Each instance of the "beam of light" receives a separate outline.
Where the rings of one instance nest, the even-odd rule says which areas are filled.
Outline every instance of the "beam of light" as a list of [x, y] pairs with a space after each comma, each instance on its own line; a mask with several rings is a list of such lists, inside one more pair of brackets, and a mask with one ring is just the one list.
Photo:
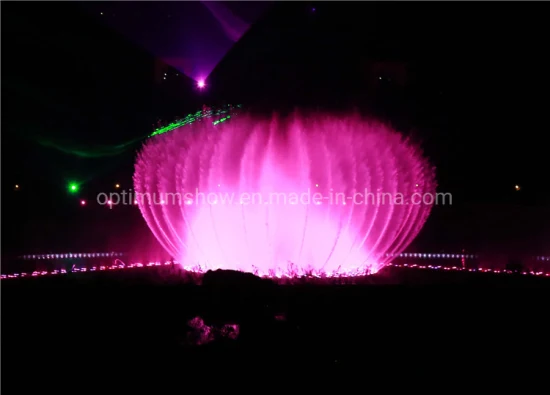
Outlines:
[[[125, 17], [110, 17], [105, 4], [98, 5], [92, 4], [85, 6], [96, 16], [139, 46], [145, 48], [163, 62], [177, 69], [195, 82], [201, 75], [206, 79], [220, 62], [249, 28], [254, 23], [272, 6], [271, 2], [259, 2], [242, 5], [235, 4], [227, 5], [222, 2], [168, 2], [161, 7], [153, 2], [144, 2], [133, 4], [126, 4], [121, 2], [109, 6], [112, 12]], [[104, 12], [106, 16], [101, 16], [99, 12]]]
[[228, 38], [234, 42], [238, 42], [250, 27], [251, 26], [234, 14], [223, 2], [215, 1], [200, 1], [210, 12], [222, 27], [225, 34]]
[[[153, 200], [137, 202], [141, 212], [154, 235], [169, 254], [188, 266], [198, 266], [208, 269], [224, 268], [257, 273], [352, 273], [356, 275], [375, 273], [390, 261], [392, 256], [403, 251], [420, 231], [431, 210], [431, 204], [370, 203], [366, 196], [362, 203], [339, 204], [333, 194], [340, 194], [348, 197], [368, 191], [404, 196], [409, 202], [413, 194], [434, 194], [436, 185], [433, 170], [418, 148], [385, 126], [367, 122], [355, 116], [343, 117], [320, 116], [314, 119], [297, 115], [291, 120], [266, 120], [240, 116], [218, 128], [208, 122], [202, 122], [146, 142], [136, 161], [134, 179], [135, 192], [153, 196]], [[302, 201], [273, 201], [273, 197], [287, 199], [292, 196], [301, 196], [311, 190], [325, 198], [313, 204]], [[173, 200], [174, 194], [194, 193], [192, 204]], [[242, 203], [243, 194], [259, 196], [259, 203]], [[162, 199], [168, 204], [154, 204]]]
[[237, 110], [243, 107], [240, 104], [233, 107], [227, 106], [207, 111], [200, 111], [190, 114], [179, 120], [157, 129], [153, 133], [148, 136], [141, 137], [119, 144], [111, 146], [89, 146], [80, 148], [70, 144], [66, 144], [37, 136], [31, 139], [35, 142], [44, 147], [54, 149], [68, 155], [90, 159], [117, 156], [134, 149], [142, 142], [144, 138], [168, 132], [182, 126], [190, 124], [198, 120], [211, 118], [213, 123], [217, 124], [228, 120], [232, 114], [232, 110]]
[[183, 118], [163, 127], [157, 129], [148, 137], [151, 137], [169, 132], [181, 127], [192, 124], [200, 120], [211, 120], [212, 125], [217, 125], [230, 119], [243, 107], [239, 104], [234, 107], [232, 106], [224, 106], [218, 109], [212, 109], [205, 111], [200, 110], [194, 113], [188, 115]]
[[44, 137], [37, 137], [32, 139], [33, 141], [44, 147], [54, 149], [68, 155], [84, 158], [95, 158], [112, 157], [120, 155], [134, 148], [142, 141], [144, 137], [140, 137], [120, 144], [109, 146], [86, 145], [86, 147], [80, 147], [70, 144], [43, 138]]

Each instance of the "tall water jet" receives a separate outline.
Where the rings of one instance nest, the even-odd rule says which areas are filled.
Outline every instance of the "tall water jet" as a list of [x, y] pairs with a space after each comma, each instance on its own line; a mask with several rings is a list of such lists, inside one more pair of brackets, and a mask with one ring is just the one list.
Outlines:
[[287, 119], [263, 119], [241, 116], [216, 126], [209, 122], [195, 123], [147, 140], [137, 158], [134, 177], [136, 196], [140, 209], [151, 230], [167, 252], [185, 266], [201, 270], [223, 268], [276, 276], [310, 274], [325, 275], [357, 275], [375, 273], [409, 245], [425, 223], [434, 202], [436, 184], [433, 169], [418, 147], [384, 125], [367, 121], [358, 116], [339, 117], [329, 116], [306, 117], [295, 115]]

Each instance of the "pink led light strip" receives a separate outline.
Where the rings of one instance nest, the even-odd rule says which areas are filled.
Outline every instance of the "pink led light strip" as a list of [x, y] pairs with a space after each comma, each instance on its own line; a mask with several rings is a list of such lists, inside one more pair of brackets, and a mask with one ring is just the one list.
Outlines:
[[457, 271], [470, 272], [488, 273], [499, 274], [516, 274], [536, 276], [541, 276], [550, 277], [550, 272], [534, 271], [528, 271], [516, 272], [508, 270], [495, 269], [487, 268], [464, 268], [456, 266], [449, 267], [441, 266], [428, 265], [408, 264], [395, 264], [391, 263], [387, 266], [402, 268], [420, 269], [429, 270]]
[[[523, 271], [518, 273], [508, 270], [485, 268], [465, 268], [457, 266], [448, 267], [444, 266], [409, 264], [399, 264], [389, 263], [388, 267], [407, 268], [411, 269], [428, 270], [457, 271], [499, 274], [519, 274], [529, 276], [550, 277], [550, 272], [534, 271]], [[165, 262], [150, 262], [146, 264], [141, 263], [127, 264], [116, 258], [114, 262], [111, 266], [104, 265], [87, 268], [74, 268], [71, 273], [80, 273], [115, 270], [124, 270], [147, 267], [179, 266], [179, 263], [167, 261]], [[68, 273], [65, 269], [50, 271], [35, 271], [28, 273], [27, 272], [8, 274], [1, 274], [0, 279], [8, 279], [32, 277], [37, 277], [66, 274]], [[261, 275], [261, 277], [274, 278], [310, 277], [315, 278], [322, 278], [323, 276], [316, 274], [306, 274], [296, 273], [296, 275], [285, 275], [280, 273]], [[344, 273], [339, 275], [325, 275], [326, 278], [350, 277], [363, 275], [359, 273]], [[200, 274], [205, 272], [199, 267], [182, 267], [183, 270], [192, 273]]]

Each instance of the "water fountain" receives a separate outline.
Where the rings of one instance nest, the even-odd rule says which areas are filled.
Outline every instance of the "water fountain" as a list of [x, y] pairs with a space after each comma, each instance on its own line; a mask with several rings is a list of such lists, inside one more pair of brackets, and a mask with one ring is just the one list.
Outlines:
[[186, 267], [200, 271], [222, 268], [275, 276], [294, 276], [306, 274], [319, 276], [374, 274], [406, 248], [422, 228], [430, 212], [436, 187], [434, 171], [417, 146], [383, 124], [367, 121], [358, 116], [339, 117], [326, 115], [263, 119], [242, 115], [224, 124], [196, 123], [147, 139], [135, 164], [134, 184], [139, 208], [151, 230], [167, 252]]

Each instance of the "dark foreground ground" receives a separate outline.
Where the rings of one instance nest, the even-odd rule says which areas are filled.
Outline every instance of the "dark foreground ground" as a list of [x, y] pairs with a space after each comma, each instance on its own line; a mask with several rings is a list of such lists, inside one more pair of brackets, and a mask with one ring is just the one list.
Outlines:
[[[504, 276], [461, 273], [437, 273], [406, 269], [393, 269], [367, 285], [276, 285], [260, 282], [219, 285], [168, 284], [150, 272], [85, 274], [2, 282], [2, 389], [7, 393], [30, 393], [37, 390], [75, 393], [116, 392], [162, 393], [179, 391], [235, 388], [224, 378], [228, 374], [241, 385], [258, 381], [264, 385], [285, 380], [310, 382], [373, 380], [386, 387], [390, 384], [378, 374], [400, 377], [414, 370], [431, 377], [504, 377], [526, 367], [542, 367], [540, 358], [547, 359], [548, 325], [549, 279], [509, 275]], [[236, 340], [222, 340], [198, 347], [186, 347], [187, 320], [200, 315], [210, 324], [238, 323], [241, 332]]]

